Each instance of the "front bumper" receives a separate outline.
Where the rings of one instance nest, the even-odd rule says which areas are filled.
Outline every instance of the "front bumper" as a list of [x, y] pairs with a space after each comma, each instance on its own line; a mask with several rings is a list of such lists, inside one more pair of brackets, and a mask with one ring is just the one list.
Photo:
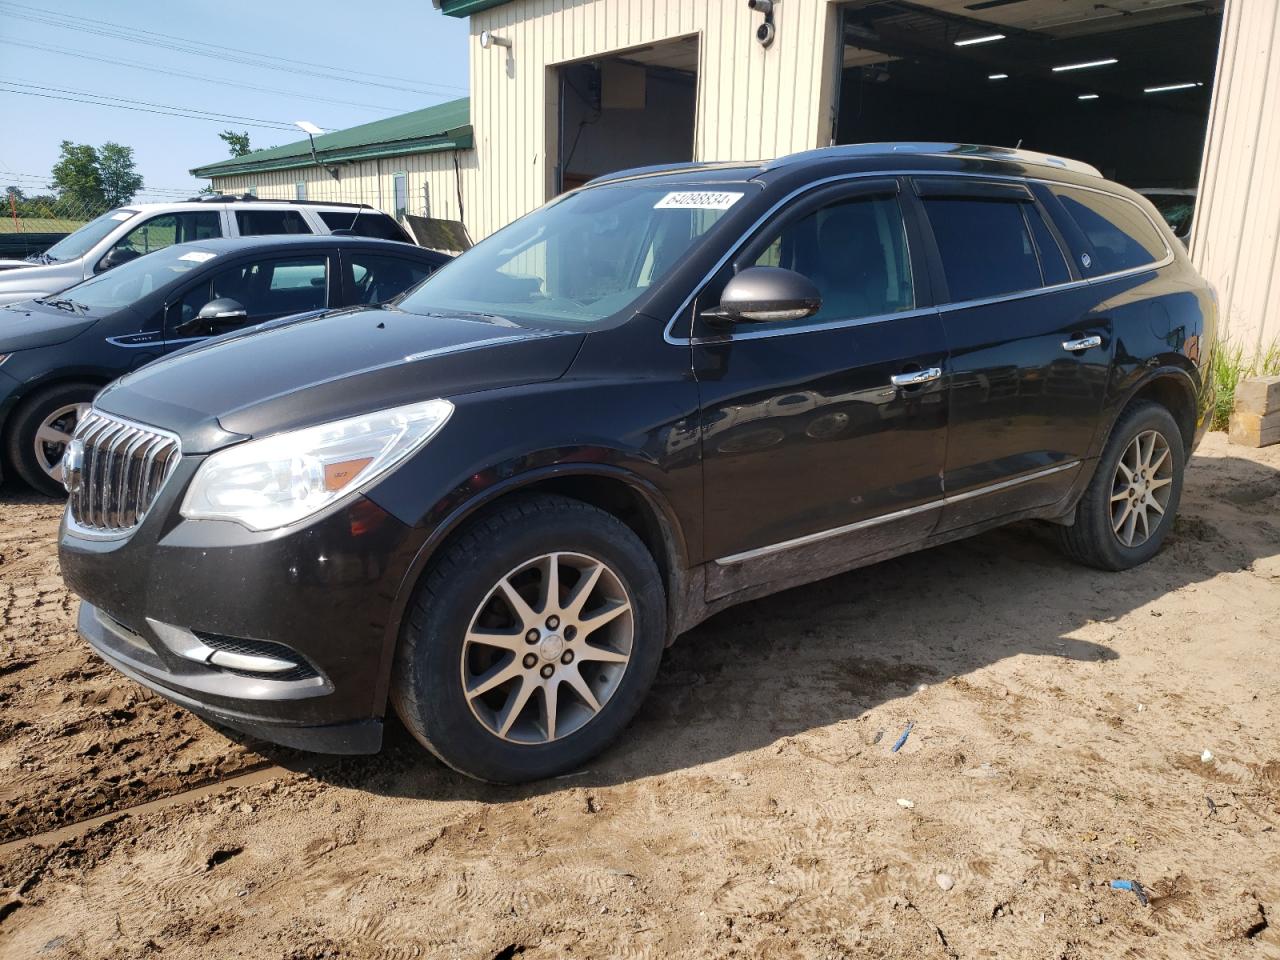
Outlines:
[[143, 522], [127, 539], [95, 540], [78, 535], [64, 523], [60, 538], [60, 560], [66, 584], [83, 599], [78, 629], [92, 647], [121, 672], [180, 704], [215, 721], [277, 743], [321, 752], [364, 753], [378, 751], [396, 631], [395, 598], [420, 543], [420, 534], [362, 497], [295, 528], [256, 534], [229, 522], [182, 520], [176, 505], [197, 464], [183, 461]]

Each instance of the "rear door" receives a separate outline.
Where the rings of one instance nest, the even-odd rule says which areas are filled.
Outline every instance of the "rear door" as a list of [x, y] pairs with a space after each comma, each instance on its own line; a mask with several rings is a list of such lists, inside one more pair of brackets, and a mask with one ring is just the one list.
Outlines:
[[1111, 323], [1105, 311], [1095, 310], [1096, 297], [1069, 264], [1061, 237], [1026, 185], [1015, 181], [938, 177], [914, 179], [913, 186], [923, 211], [951, 367], [949, 391], [950, 426], [944, 476], [946, 503], [938, 533], [1054, 503], [1067, 494], [1088, 452], [1103, 405], [1114, 346]]
[[[822, 188], [796, 203], [758, 233], [697, 299], [700, 310], [717, 305], [721, 288], [736, 271], [757, 265], [780, 266], [805, 274], [819, 287], [824, 303], [818, 315], [801, 321], [714, 327], [699, 318], [692, 350], [701, 397], [705, 496], [704, 544], [711, 559], [706, 592], [711, 599], [760, 584], [807, 578], [924, 539], [937, 521], [946, 438], [945, 341], [922, 272], [913, 261], [896, 179]], [[918, 376], [919, 385], [895, 386], [894, 377]]]
[[393, 255], [383, 250], [367, 250], [342, 248], [344, 305], [373, 305], [387, 302], [415, 286], [431, 275], [437, 268], [435, 264], [418, 259]]

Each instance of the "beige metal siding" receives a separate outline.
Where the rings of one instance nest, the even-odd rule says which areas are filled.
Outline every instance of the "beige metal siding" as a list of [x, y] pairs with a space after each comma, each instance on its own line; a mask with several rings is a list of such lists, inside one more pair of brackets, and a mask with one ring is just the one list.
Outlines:
[[[830, 127], [830, 103], [834, 80], [835, 6], [825, 0], [786, 0], [775, 7], [776, 42], [766, 51], [754, 38], [763, 16], [748, 9], [745, 0], [520, 0], [471, 16], [471, 90], [477, 161], [484, 174], [485, 197], [467, 214], [472, 236], [481, 237], [545, 202], [550, 194], [557, 149], [555, 65], [692, 35], [699, 38], [698, 89], [693, 160], [763, 159], [827, 144]], [[480, 33], [486, 30], [511, 41], [512, 47], [480, 48]]]
[[259, 197], [266, 199], [294, 199], [296, 182], [307, 182], [307, 200], [368, 204], [394, 215], [394, 174], [402, 172], [407, 175], [408, 213], [447, 219], [459, 219], [460, 191], [462, 211], [470, 218], [469, 199], [476, 197], [476, 155], [474, 150], [414, 154], [338, 165], [339, 178], [335, 180], [324, 168], [316, 167], [212, 178], [213, 187], [222, 192], [239, 194], [255, 186]]
[[1275, 0], [1228, 0], [1224, 17], [1223, 36], [1198, 199], [1198, 210], [1191, 240], [1192, 258], [1220, 293], [1225, 334], [1231, 343], [1254, 355], [1280, 342], [1280, 3]]

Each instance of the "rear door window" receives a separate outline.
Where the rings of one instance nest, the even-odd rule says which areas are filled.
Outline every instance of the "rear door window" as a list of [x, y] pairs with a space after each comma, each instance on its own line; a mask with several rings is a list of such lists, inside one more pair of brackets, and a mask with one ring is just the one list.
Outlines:
[[1032, 290], [1045, 285], [1035, 245], [1023, 209], [1028, 203], [1015, 201], [940, 196], [924, 198], [924, 204], [941, 260], [950, 301], [959, 302], [988, 298]]
[[1060, 202], [1064, 211], [1084, 235], [1093, 249], [1092, 261], [1084, 267], [1088, 276], [1097, 276], [1146, 266], [1166, 258], [1169, 249], [1162, 234], [1138, 205], [1118, 197], [1096, 191], [1054, 184], [1049, 188]]
[[278, 210], [235, 210], [238, 231], [241, 236], [291, 234], [309, 234], [313, 232], [300, 212], [290, 209]]
[[435, 269], [434, 265], [392, 256], [355, 253], [350, 256], [353, 303], [368, 304], [384, 303], [399, 295], [427, 278]]

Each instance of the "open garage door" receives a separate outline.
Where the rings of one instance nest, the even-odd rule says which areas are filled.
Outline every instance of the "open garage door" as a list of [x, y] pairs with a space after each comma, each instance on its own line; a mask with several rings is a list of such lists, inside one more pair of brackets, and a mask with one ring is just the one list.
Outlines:
[[559, 108], [556, 123], [559, 162], [555, 172], [554, 193], [572, 189], [599, 175], [634, 166], [691, 161], [693, 152], [697, 91], [698, 38], [691, 36], [662, 42], [587, 61], [558, 66]]
[[937, 0], [916, 3], [903, 0], [863, 0], [843, 8], [840, 92], [832, 137], [840, 143], [894, 140], [934, 140], [1016, 146], [1081, 159], [1098, 167], [1108, 177], [1148, 193], [1181, 237], [1189, 235], [1221, 30], [1222, 0]]

